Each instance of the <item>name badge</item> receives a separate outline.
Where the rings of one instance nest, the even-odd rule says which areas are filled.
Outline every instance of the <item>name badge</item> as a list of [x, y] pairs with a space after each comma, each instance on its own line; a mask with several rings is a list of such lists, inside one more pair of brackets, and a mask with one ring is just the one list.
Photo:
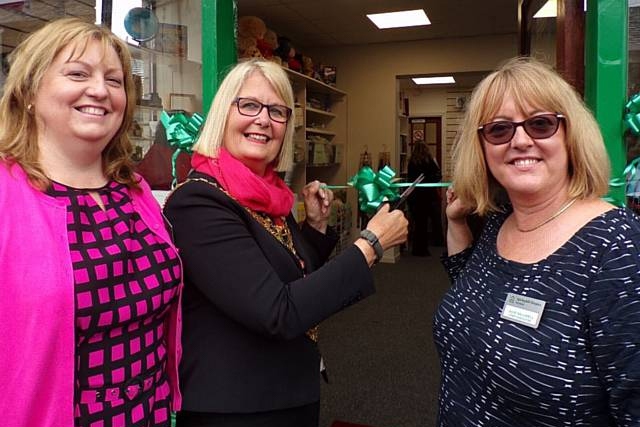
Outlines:
[[533, 298], [512, 293], [508, 293], [507, 297], [500, 316], [501, 318], [536, 329], [539, 324], [546, 302], [544, 301]]

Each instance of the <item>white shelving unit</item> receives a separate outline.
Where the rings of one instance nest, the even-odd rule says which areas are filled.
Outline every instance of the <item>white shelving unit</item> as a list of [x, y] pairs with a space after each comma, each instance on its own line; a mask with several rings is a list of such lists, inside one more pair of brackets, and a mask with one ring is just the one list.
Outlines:
[[[347, 136], [347, 94], [339, 89], [299, 73], [285, 69], [291, 80], [296, 101], [296, 114], [300, 116], [296, 121], [294, 138], [296, 163], [290, 177], [290, 185], [294, 191], [299, 194], [306, 183], [316, 179], [327, 184], [343, 185], [347, 182], [346, 149], [348, 145]], [[348, 190], [349, 206], [336, 202], [333, 207], [330, 224], [334, 225], [339, 235], [339, 241], [336, 249], [336, 253], [351, 243], [351, 228], [355, 221], [354, 215], [356, 199], [355, 192]]]
[[299, 192], [306, 183], [315, 179], [331, 184], [342, 184], [346, 183], [345, 149], [347, 145], [347, 93], [336, 88], [297, 72], [284, 68], [291, 79], [296, 101], [296, 113], [302, 116], [297, 121], [294, 137], [296, 162], [290, 184], [295, 191]]
[[400, 177], [405, 178], [407, 177], [408, 169], [408, 163], [410, 152], [410, 145], [408, 116], [402, 114], [398, 114], [398, 134], [397, 138], [398, 166], [398, 173]]

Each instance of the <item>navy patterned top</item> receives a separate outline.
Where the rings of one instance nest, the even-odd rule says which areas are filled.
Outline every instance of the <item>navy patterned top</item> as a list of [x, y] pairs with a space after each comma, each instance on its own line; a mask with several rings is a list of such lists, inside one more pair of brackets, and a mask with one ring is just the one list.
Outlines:
[[[441, 301], [434, 320], [434, 337], [440, 354], [442, 375], [439, 400], [439, 427], [481, 426], [502, 427], [525, 426], [640, 426], [640, 219], [626, 208], [615, 208], [591, 220], [560, 248], [544, 260], [531, 264], [524, 264], [507, 260], [497, 255], [497, 234], [509, 212], [491, 216], [481, 236], [473, 247], [443, 261], [454, 284]], [[523, 295], [547, 302], [537, 329], [500, 318], [507, 293]]]
[[129, 190], [125, 185], [112, 181], [102, 188], [91, 190], [99, 195], [104, 206], [104, 210], [99, 206], [87, 190], [69, 187], [53, 182], [47, 193], [67, 203], [67, 225], [75, 284], [76, 326], [76, 364], [75, 427], [169, 427], [171, 422], [170, 413], [170, 388], [166, 372], [167, 352], [165, 326], [171, 304], [175, 303], [180, 281], [180, 266], [177, 253], [150, 230], [134, 209]]

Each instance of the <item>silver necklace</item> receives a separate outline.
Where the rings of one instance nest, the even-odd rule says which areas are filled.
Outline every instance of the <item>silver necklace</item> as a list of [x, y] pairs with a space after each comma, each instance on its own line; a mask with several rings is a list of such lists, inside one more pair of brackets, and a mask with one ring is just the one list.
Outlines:
[[516, 223], [517, 230], [524, 233], [530, 232], [535, 230], [550, 222], [558, 217], [572, 206], [576, 202], [577, 198], [573, 198], [566, 203], [556, 212], [551, 216], [540, 223], [531, 228], [525, 229], [520, 228]]

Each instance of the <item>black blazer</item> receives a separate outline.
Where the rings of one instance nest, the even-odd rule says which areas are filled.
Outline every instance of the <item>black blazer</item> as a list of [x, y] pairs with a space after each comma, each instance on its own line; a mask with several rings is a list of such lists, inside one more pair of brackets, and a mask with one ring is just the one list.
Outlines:
[[[319, 355], [316, 344], [304, 334], [308, 330], [333, 314], [374, 292], [372, 274], [361, 251], [353, 245], [323, 266], [336, 241], [335, 237], [327, 236], [306, 225], [299, 228], [291, 215], [287, 218], [297, 253], [305, 262], [306, 276], [292, 253], [260, 225], [245, 209], [219, 189], [206, 182], [190, 181], [178, 188], [169, 198], [164, 212], [172, 224], [176, 243], [184, 264], [185, 282], [183, 297], [183, 355], [180, 374], [184, 410], [204, 412], [242, 413], [274, 410], [304, 405], [319, 401]], [[216, 180], [203, 174], [195, 173], [190, 177]]]

